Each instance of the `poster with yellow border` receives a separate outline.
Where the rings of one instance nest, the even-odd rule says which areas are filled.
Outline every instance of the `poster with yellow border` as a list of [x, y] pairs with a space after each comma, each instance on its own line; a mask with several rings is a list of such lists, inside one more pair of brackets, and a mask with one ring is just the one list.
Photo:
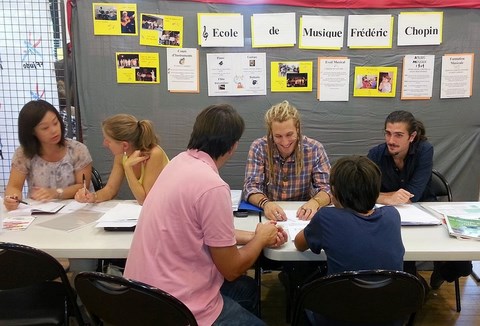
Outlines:
[[307, 92], [312, 91], [313, 69], [313, 62], [309, 61], [283, 61], [279, 62], [271, 62], [271, 92]]
[[159, 53], [149, 53], [127, 52], [116, 52], [116, 58], [117, 83], [129, 83], [152, 84], [160, 84], [159, 56]]
[[94, 35], [115, 35], [134, 36], [138, 35], [137, 24], [137, 8], [136, 4], [116, 3], [93, 3], [93, 11]]
[[355, 70], [354, 87], [354, 91], [353, 95], [356, 97], [395, 97], [396, 93], [396, 89], [397, 67], [356, 67]]
[[141, 45], [165, 47], [182, 47], [183, 43], [183, 16], [171, 16], [151, 14], [147, 14], [141, 13], [140, 40]]

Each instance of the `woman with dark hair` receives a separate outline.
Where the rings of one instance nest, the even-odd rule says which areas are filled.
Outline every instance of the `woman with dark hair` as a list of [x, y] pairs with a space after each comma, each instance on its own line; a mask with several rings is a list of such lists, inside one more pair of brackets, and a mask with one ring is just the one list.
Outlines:
[[63, 121], [57, 109], [48, 102], [41, 100], [33, 100], [24, 105], [19, 114], [18, 121], [18, 135], [21, 146], [15, 151], [12, 161], [10, 176], [5, 193], [4, 203], [7, 210], [13, 210], [17, 208], [22, 197], [22, 190], [26, 179], [28, 187], [28, 197], [41, 201], [48, 201], [56, 199], [66, 199], [73, 198], [77, 190], [84, 187], [84, 182], [89, 186], [91, 175], [92, 159], [86, 146], [74, 140], [65, 138], [65, 130]]

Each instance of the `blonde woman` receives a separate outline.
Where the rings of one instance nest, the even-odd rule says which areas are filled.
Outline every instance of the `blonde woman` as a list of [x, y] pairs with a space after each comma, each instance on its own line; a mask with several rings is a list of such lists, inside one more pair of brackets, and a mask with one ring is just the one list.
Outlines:
[[297, 215], [300, 219], [309, 220], [321, 207], [331, 204], [329, 181], [330, 163], [323, 146], [320, 142], [302, 135], [300, 117], [297, 109], [286, 100], [271, 107], [265, 114], [265, 120], [267, 131], [267, 135], [254, 141], [251, 145], [248, 155], [245, 174], [244, 189], [245, 198], [251, 203], [263, 209], [266, 217], [272, 220], [286, 220], [285, 212], [275, 201], [307, 201], [297, 210]]
[[129, 187], [138, 203], [142, 205], [146, 197], [156, 180], [158, 176], [169, 161], [167, 155], [159, 145], [152, 122], [148, 120], [137, 120], [134, 116], [126, 114], [117, 114], [106, 119], [102, 125], [104, 140], [104, 146], [108, 148], [112, 153], [115, 156], [112, 171], [105, 187], [98, 191], [91, 193], [82, 189], [75, 194], [75, 199], [80, 202], [100, 202], [110, 200], [116, 196], [125, 177]]

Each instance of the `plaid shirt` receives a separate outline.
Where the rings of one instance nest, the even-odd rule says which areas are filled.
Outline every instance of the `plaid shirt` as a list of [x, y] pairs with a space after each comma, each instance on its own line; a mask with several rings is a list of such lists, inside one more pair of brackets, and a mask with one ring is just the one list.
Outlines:
[[295, 175], [295, 157], [292, 155], [286, 159], [282, 159], [275, 145], [273, 154], [274, 166], [274, 180], [269, 180], [270, 172], [267, 160], [267, 141], [266, 137], [260, 138], [256, 140], [251, 144], [247, 160], [244, 185], [244, 193], [246, 200], [251, 195], [257, 193], [264, 193], [270, 200], [277, 201], [306, 201], [313, 197], [320, 191], [324, 191], [330, 194], [329, 178], [330, 166], [329, 160], [322, 144], [315, 140], [304, 136], [302, 141], [303, 145], [304, 159], [304, 165], [303, 169], [299, 175]]

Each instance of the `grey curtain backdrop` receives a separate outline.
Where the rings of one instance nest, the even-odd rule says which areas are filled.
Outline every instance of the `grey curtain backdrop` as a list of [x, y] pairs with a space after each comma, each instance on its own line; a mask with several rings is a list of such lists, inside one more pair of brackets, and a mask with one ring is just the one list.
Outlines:
[[[302, 7], [253, 5], [249, 6], [217, 5], [179, 1], [162, 1], [146, 0], [137, 2], [137, 20], [140, 13], [184, 16], [184, 47], [198, 47], [200, 52], [200, 94], [172, 94], [167, 91], [165, 48], [139, 45], [139, 36], [93, 36], [92, 1], [83, 0], [78, 2], [73, 14], [73, 44], [84, 139], [94, 159], [94, 165], [106, 180], [112, 165], [112, 154], [102, 146], [101, 121], [112, 114], [130, 113], [141, 119], [152, 120], [161, 139], [161, 144], [171, 159], [186, 148], [195, 117], [202, 108], [215, 103], [229, 103], [237, 109], [246, 121], [246, 130], [235, 155], [220, 172], [233, 189], [242, 189], [245, 163], [250, 142], [266, 133], [262, 115], [271, 105], [287, 99], [301, 111], [303, 133], [322, 142], [332, 163], [344, 155], [355, 154], [365, 155], [371, 147], [384, 141], [383, 134], [384, 118], [392, 111], [401, 109], [410, 111], [425, 124], [428, 138], [435, 148], [434, 167], [443, 173], [451, 183], [455, 201], [478, 200], [480, 174], [479, 170], [480, 118], [480, 88], [477, 73], [480, 69], [480, 10], [427, 8], [396, 10], [311, 9]], [[268, 87], [266, 96], [208, 97], [206, 74], [206, 52], [265, 52], [267, 56], [267, 86], [269, 82], [270, 61], [290, 61], [309, 60], [314, 62], [313, 90], [316, 90], [317, 56], [346, 56], [351, 59], [350, 98], [348, 102], [318, 102], [315, 91], [310, 93], [272, 93]], [[272, 13], [277, 12], [296, 12], [297, 24], [301, 15], [391, 14], [395, 17], [393, 49], [352, 50], [345, 47], [339, 51], [302, 50], [295, 48], [275, 48], [251, 49], [250, 18], [253, 13]], [[235, 12], [244, 14], [245, 48], [199, 48], [197, 40], [197, 12]], [[398, 14], [404, 11], [444, 11], [443, 43], [438, 46], [396, 47], [396, 30]], [[435, 54], [435, 66], [432, 100], [400, 101], [400, 89], [403, 57], [408, 54]], [[473, 97], [464, 99], [440, 99], [441, 57], [450, 53], [475, 53]], [[117, 84], [115, 52], [128, 52], [158, 52], [160, 56], [160, 84]], [[398, 66], [396, 98], [365, 98], [353, 97], [353, 75], [355, 66]], [[124, 187], [119, 197], [129, 198], [132, 194]], [[125, 1], [112, 1], [119, 4]]]

